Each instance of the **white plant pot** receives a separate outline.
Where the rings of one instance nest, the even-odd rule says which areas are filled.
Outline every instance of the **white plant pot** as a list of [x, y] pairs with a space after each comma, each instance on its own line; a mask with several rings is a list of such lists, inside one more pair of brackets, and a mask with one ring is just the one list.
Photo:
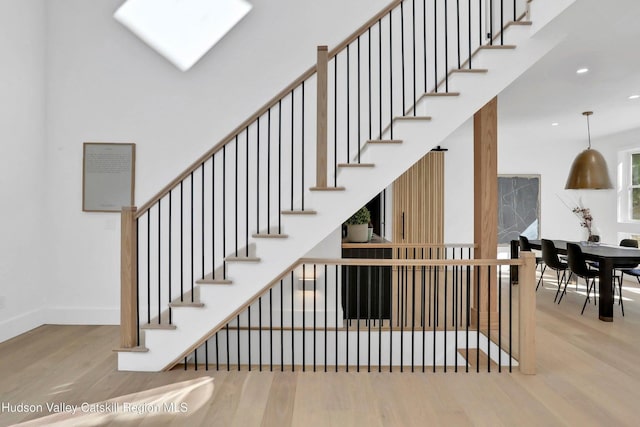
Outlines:
[[368, 224], [348, 224], [347, 227], [347, 240], [354, 243], [361, 242], [368, 242]]

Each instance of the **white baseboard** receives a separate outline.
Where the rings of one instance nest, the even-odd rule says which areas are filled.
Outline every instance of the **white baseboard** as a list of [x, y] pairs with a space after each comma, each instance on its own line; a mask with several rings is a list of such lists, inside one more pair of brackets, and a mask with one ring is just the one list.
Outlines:
[[36, 309], [0, 322], [0, 342], [3, 342], [45, 324], [76, 325], [118, 325], [120, 322], [120, 312], [119, 308], [84, 308], [62, 307], [51, 307], [53, 308]]
[[44, 314], [43, 318], [47, 324], [74, 325], [118, 325], [120, 322], [120, 312], [119, 308], [99, 308], [85, 307], [81, 308], [73, 307], [50, 307], [43, 310]]
[[45, 323], [43, 316], [44, 314], [42, 309], [35, 309], [9, 319], [0, 322], [0, 342], [3, 342], [33, 329]]

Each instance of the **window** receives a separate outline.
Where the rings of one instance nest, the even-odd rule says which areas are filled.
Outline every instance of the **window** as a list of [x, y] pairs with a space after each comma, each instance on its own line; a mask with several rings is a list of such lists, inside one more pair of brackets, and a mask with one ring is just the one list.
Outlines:
[[629, 211], [631, 220], [640, 220], [640, 153], [631, 153], [630, 157], [629, 202]]

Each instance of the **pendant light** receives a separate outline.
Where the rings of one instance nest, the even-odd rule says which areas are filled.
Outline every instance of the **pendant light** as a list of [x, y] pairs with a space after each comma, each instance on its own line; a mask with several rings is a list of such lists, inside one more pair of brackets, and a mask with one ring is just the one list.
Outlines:
[[613, 188], [609, 175], [607, 165], [604, 158], [601, 153], [596, 150], [591, 148], [589, 117], [594, 112], [589, 111], [581, 113], [587, 118], [588, 139], [589, 143], [588, 148], [580, 153], [573, 162], [568, 178], [566, 182], [565, 189], [609, 189]]

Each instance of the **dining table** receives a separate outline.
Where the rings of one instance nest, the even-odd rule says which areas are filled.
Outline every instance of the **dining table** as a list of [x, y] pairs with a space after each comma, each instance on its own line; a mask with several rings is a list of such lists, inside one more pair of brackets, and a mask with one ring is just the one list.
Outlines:
[[[554, 242], [559, 254], [567, 254], [567, 243], [574, 243], [579, 244], [587, 261], [594, 261], [598, 263], [600, 288], [599, 297], [599, 319], [606, 322], [613, 322], [614, 303], [612, 282], [615, 268], [622, 266], [627, 267], [632, 264], [640, 264], [640, 249], [624, 247], [609, 244], [586, 242], [572, 242], [564, 240], [558, 240], [550, 239]], [[541, 250], [542, 248], [541, 240], [529, 240], [532, 249]], [[512, 243], [511, 258], [518, 256], [514, 249], [514, 243]], [[608, 287], [601, 284], [610, 284]]]

